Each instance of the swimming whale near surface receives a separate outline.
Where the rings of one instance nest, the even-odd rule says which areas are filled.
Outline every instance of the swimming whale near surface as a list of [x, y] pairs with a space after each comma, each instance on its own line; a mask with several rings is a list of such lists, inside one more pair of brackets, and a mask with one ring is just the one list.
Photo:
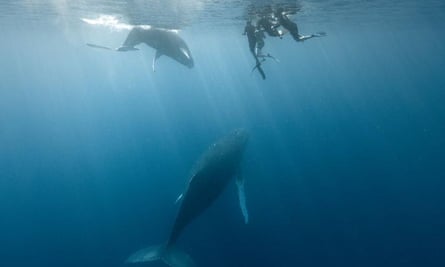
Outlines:
[[[155, 70], [155, 62], [163, 55], [168, 56], [181, 64], [191, 68], [194, 66], [194, 61], [191, 52], [186, 43], [178, 34], [176, 30], [162, 29], [149, 26], [133, 26], [122, 46], [114, 50], [121, 52], [140, 50], [134, 46], [136, 46], [143, 43], [155, 49], [156, 53], [152, 65], [153, 72]], [[103, 46], [87, 43], [88, 46], [96, 48], [100, 48], [109, 50], [113, 50], [113, 49]]]
[[160, 260], [172, 267], [191, 267], [196, 266], [194, 262], [190, 256], [184, 252], [176, 248], [175, 244], [185, 227], [209, 207], [221, 194], [233, 177], [236, 177], [236, 181], [241, 209], [246, 223], [248, 222], [248, 216], [244, 188], [244, 180], [240, 172], [240, 166], [245, 148], [248, 140], [248, 134], [246, 130], [241, 129], [237, 129], [210, 146], [198, 161], [195, 166], [185, 191], [180, 196], [181, 205], [169, 237], [166, 243], [161, 245], [149, 247], [136, 252], [127, 259], [126, 263], [141, 263]]
[[152, 66], [153, 70], [155, 69], [155, 63], [157, 59], [163, 55], [165, 55], [190, 68], [194, 67], [194, 62], [190, 51], [184, 40], [178, 35], [176, 31], [151, 27], [145, 27], [137, 26], [130, 31], [125, 41], [121, 47], [116, 50], [119, 51], [125, 51], [134, 50], [136, 45], [143, 43], [155, 49], [156, 51]]

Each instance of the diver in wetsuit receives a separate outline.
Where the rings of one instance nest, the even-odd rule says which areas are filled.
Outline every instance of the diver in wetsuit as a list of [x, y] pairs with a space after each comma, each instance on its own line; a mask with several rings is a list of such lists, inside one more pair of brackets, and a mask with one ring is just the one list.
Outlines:
[[[252, 23], [250, 20], [247, 20], [243, 35], [246, 35], [248, 40], [249, 48], [256, 62], [254, 69], [258, 69], [259, 72], [263, 79], [263, 81], [266, 77], [264, 72], [262, 68], [261, 67], [261, 63], [259, 59], [258, 58], [256, 51], [257, 42], [256, 33], [256, 28]], [[263, 44], [264, 46], [264, 41]]]
[[263, 59], [262, 62], [264, 62], [266, 58], [270, 58], [274, 60], [275, 62], [279, 62], [280, 61], [268, 53], [267, 54], [263, 54], [262, 49], [264, 48], [265, 44], [264, 40], [266, 37], [264, 28], [259, 24], [258, 23], [255, 31], [256, 43], [256, 56], [257, 58], [261, 58]]
[[257, 57], [261, 57], [263, 56], [262, 51], [262, 49], [265, 45], [265, 41], [264, 43], [265, 36], [264, 31], [258, 24], [255, 30], [256, 46], [256, 53], [255, 53]]
[[263, 28], [265, 32], [267, 32], [268, 35], [274, 37], [278, 37], [282, 38], [283, 32], [277, 29], [280, 25], [277, 20], [267, 16], [262, 16], [258, 21], [257, 23], [259, 27]]
[[275, 15], [277, 18], [280, 25], [287, 30], [288, 30], [294, 39], [294, 40], [298, 42], [307, 40], [308, 39], [315, 37], [322, 37], [326, 35], [327, 34], [323, 32], [315, 33], [317, 34], [305, 35], [300, 35], [299, 32], [298, 28], [296, 23], [290, 20], [288, 16], [291, 12], [287, 12], [281, 7], [279, 8], [278, 8]]
[[256, 51], [255, 53], [256, 43], [257, 43], [255, 33], [256, 29], [254, 25], [252, 25], [252, 23], [250, 20], [246, 22], [246, 24], [243, 35], [246, 35], [248, 39], [249, 48], [253, 56], [255, 57], [256, 61], [258, 61], [258, 59], [256, 57]]

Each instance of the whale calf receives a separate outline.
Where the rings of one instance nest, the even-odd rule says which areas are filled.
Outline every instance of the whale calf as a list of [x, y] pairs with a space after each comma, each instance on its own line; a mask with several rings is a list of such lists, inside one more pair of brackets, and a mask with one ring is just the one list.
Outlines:
[[114, 49], [104, 46], [90, 43], [86, 43], [87, 46], [94, 48], [123, 52], [140, 50], [134, 46], [144, 43], [157, 51], [152, 62], [152, 68], [155, 72], [155, 62], [163, 55], [169, 57], [183, 65], [187, 66], [189, 68], [194, 68], [194, 61], [191, 52], [186, 43], [178, 34], [176, 30], [163, 29], [150, 26], [133, 26], [121, 47]]
[[173, 59], [181, 64], [191, 68], [194, 66], [194, 61], [191, 52], [186, 43], [177, 33], [177, 31], [152, 27], [135, 26], [129, 33], [121, 47], [115, 49], [118, 51], [125, 51], [138, 50], [135, 46], [143, 43], [155, 49], [156, 53], [152, 65], [153, 71], [155, 71], [155, 64], [158, 58], [164, 55]]
[[181, 205], [169, 237], [166, 243], [161, 245], [149, 247], [136, 252], [127, 259], [126, 263], [141, 263], [160, 260], [172, 267], [191, 267], [196, 266], [194, 262], [190, 256], [184, 252], [176, 248], [175, 244], [185, 227], [189, 224], [207, 209], [221, 194], [233, 177], [236, 177], [236, 183], [238, 190], [240, 205], [246, 224], [248, 221], [248, 215], [246, 205], [244, 190], [244, 180], [240, 172], [240, 166], [244, 152], [248, 139], [248, 134], [246, 130], [242, 129], [237, 129], [210, 146], [207, 150], [197, 162], [184, 192], [180, 196]]

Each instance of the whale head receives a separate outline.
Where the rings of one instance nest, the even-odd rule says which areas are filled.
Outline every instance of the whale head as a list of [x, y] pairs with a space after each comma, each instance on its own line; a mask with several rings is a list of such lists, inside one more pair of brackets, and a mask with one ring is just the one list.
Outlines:
[[232, 133], [242, 144], [246, 144], [249, 138], [249, 134], [247, 130], [243, 128], [237, 128], [239, 129], [235, 129]]
[[234, 130], [226, 137], [231, 141], [228, 142], [230, 142], [234, 150], [236, 150], [241, 153], [244, 151], [247, 144], [249, 138], [249, 134], [247, 130], [243, 128], [239, 128]]
[[180, 49], [180, 53], [178, 57], [175, 59], [178, 61], [189, 68], [193, 68], [194, 66], [194, 61], [191, 55], [191, 54], [190, 50], [186, 47], [181, 47]]

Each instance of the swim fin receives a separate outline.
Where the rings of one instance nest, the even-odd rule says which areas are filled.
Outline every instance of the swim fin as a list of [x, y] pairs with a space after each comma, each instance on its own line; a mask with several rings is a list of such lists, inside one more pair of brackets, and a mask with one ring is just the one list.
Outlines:
[[152, 69], [154, 73], [155, 71], [155, 64], [156, 62], [159, 58], [160, 56], [161, 58], [162, 54], [159, 50], [156, 50], [155, 57], [153, 58], [152, 65]]
[[267, 79], [266, 78], [266, 76], [263, 69], [261, 68], [261, 64], [259, 61], [254, 67], [252, 70], [252, 73], [255, 69], [259, 69], [258, 70], [263, 80]]
[[314, 34], [311, 35], [314, 37], [324, 37], [328, 34], [325, 32], [317, 32]]
[[274, 61], [278, 63], [281, 61], [279, 60], [268, 53], [267, 55], [258, 55], [259, 58], [263, 58], [263, 62], [265, 59], [266, 58], [270, 58], [274, 60]]
[[253, 68], [251, 72], [252, 72], [256, 69], [258, 69], [259, 72], [263, 80], [267, 79], [266, 78], [265, 72], [264, 71], [261, 66], [261, 63], [265, 61], [264, 57], [261, 61], [256, 57], [257, 64], [256, 62], [256, 64]]
[[246, 201], [246, 197], [244, 183], [244, 179], [242, 175], [240, 174], [239, 173], [236, 179], [236, 183], [238, 194], [240, 207], [243, 215], [245, 224], [247, 224], [249, 220], [248, 210], [247, 208]]

